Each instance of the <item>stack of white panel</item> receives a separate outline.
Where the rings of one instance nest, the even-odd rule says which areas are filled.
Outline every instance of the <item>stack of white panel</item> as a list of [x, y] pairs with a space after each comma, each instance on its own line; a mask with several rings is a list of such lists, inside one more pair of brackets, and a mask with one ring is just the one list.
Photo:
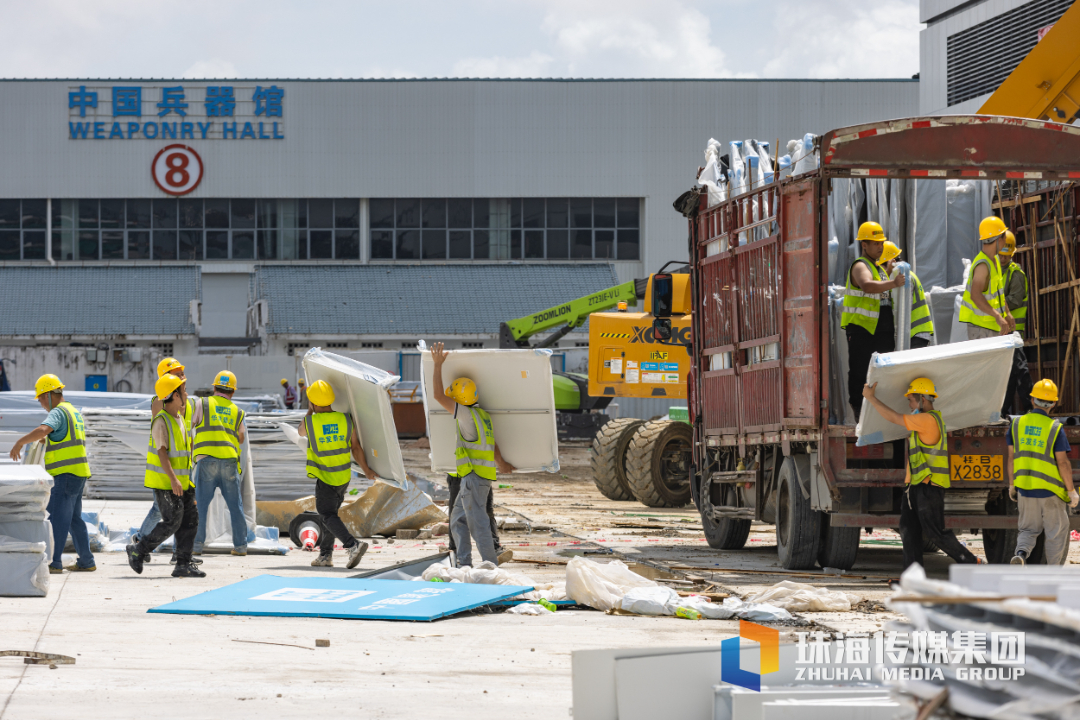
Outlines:
[[48, 564], [53, 548], [51, 526], [46, 517], [46, 509], [53, 482], [52, 478], [41, 465], [2, 464], [0, 468], [0, 596], [46, 596], [49, 584]]

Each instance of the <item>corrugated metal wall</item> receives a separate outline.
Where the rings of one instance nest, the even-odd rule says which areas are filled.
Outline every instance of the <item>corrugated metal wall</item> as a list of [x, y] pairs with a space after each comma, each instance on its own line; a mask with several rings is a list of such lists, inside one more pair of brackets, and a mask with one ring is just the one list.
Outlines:
[[[686, 258], [686, 222], [670, 208], [673, 200], [693, 183], [708, 138], [728, 141], [753, 137], [774, 142], [857, 123], [914, 115], [917, 109], [917, 81], [763, 81], [727, 80], [529, 81], [258, 81], [283, 87], [285, 140], [186, 140], [204, 158], [205, 174], [193, 198], [622, 196], [644, 198], [644, 267], [654, 269], [667, 260]], [[164, 197], [153, 183], [149, 165], [168, 140], [69, 140], [68, 92], [84, 83], [108, 88], [110, 81], [0, 81], [0, 152], [6, 167], [0, 178], [0, 198]], [[205, 82], [124, 80], [116, 85], [139, 85], [156, 98], [163, 86], [184, 85], [190, 102], [201, 103]], [[111, 121], [109, 96], [99, 97], [100, 120]], [[619, 268], [620, 277], [639, 274], [629, 266]], [[254, 83], [236, 80], [237, 88]]]

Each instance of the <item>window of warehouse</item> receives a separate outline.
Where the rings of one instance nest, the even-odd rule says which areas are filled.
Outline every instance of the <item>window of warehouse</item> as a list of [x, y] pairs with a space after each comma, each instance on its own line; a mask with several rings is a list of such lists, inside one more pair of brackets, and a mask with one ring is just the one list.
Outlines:
[[373, 199], [369, 201], [371, 258], [403, 261], [473, 259], [515, 260], [520, 259], [579, 259], [638, 260], [640, 256], [640, 198], [516, 198], [512, 199]]
[[[52, 202], [52, 253], [55, 260], [226, 260], [360, 259], [359, 199], [297, 199], [275, 200], [231, 199], [57, 199]], [[0, 200], [0, 260], [45, 259], [45, 200]]]

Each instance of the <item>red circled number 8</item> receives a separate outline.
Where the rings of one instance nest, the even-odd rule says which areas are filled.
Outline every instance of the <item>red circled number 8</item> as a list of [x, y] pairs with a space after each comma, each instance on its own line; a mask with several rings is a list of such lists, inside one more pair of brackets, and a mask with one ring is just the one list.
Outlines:
[[186, 169], [190, 163], [190, 159], [186, 153], [178, 152], [169, 153], [165, 158], [165, 163], [168, 169], [165, 174], [165, 182], [172, 187], [181, 188], [188, 184], [190, 180], [190, 174]]

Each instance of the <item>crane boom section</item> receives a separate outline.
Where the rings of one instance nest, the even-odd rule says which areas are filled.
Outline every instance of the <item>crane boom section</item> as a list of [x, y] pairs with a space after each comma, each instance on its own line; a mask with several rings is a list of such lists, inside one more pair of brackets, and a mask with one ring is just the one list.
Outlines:
[[625, 302], [630, 306], [635, 306], [637, 301], [634, 281], [631, 281], [519, 318], [506, 322], [515, 340], [523, 340], [535, 334], [566, 325], [572, 328], [578, 327], [586, 322], [590, 313], [606, 310], [614, 307], [620, 302]]

